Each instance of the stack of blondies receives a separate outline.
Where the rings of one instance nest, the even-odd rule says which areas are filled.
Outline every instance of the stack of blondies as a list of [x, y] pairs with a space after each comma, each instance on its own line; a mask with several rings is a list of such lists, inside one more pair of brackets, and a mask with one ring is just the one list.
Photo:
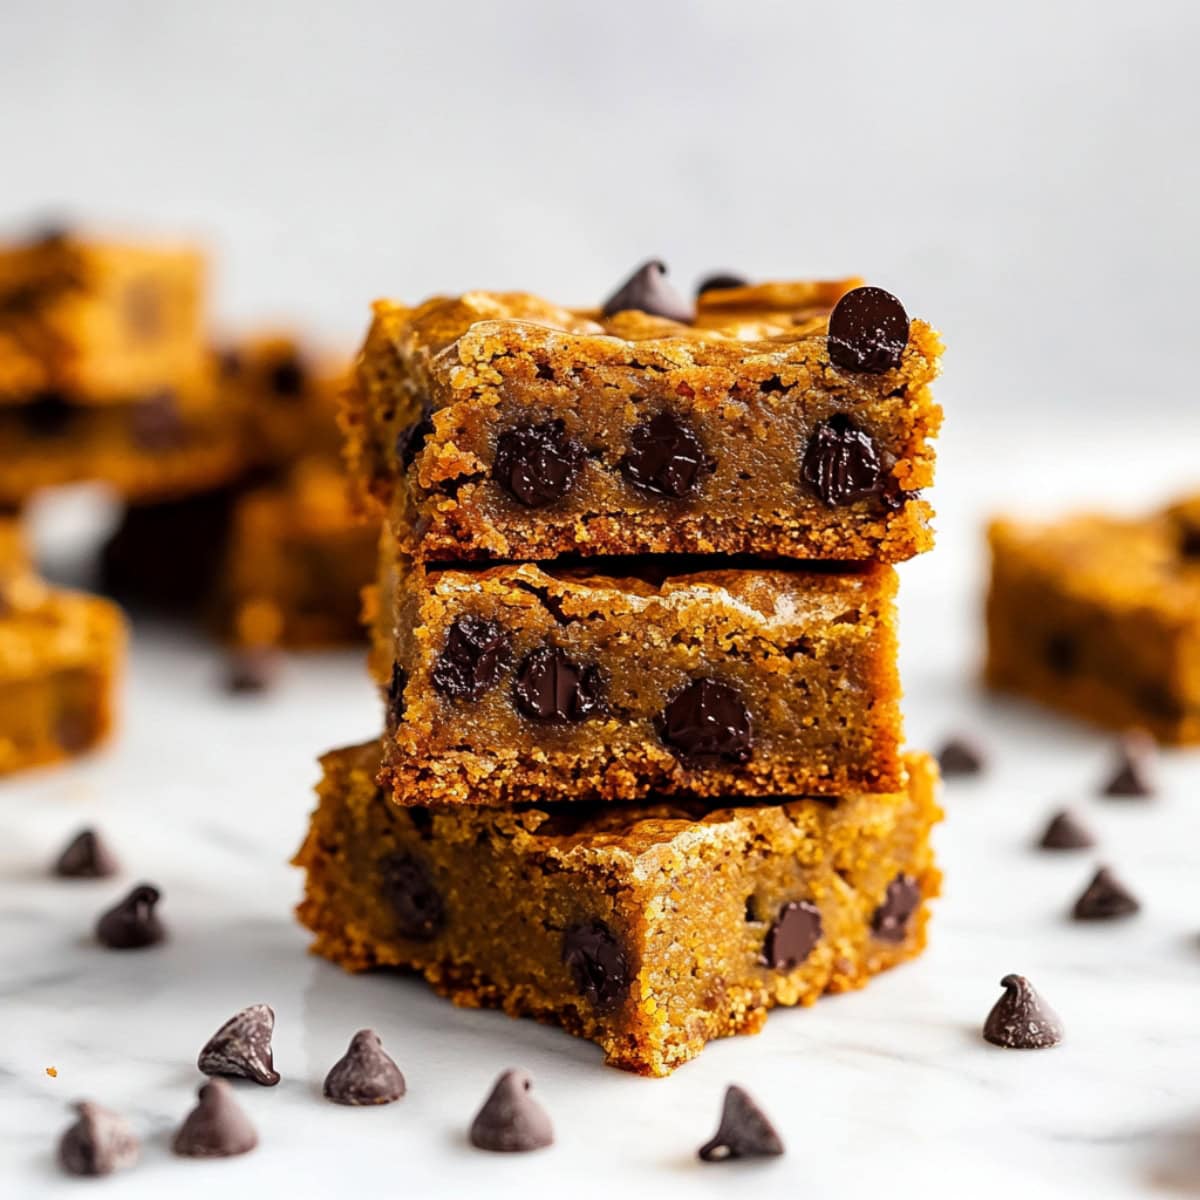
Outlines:
[[315, 950], [348, 968], [411, 967], [452, 1000], [547, 1020], [601, 1044], [609, 1063], [646, 1074], [666, 1075], [712, 1038], [760, 1029], [769, 1009], [864, 985], [872, 975], [920, 952], [938, 876], [928, 838], [939, 813], [931, 758], [902, 750], [893, 564], [929, 548], [934, 437], [942, 414], [929, 393], [941, 350], [936, 333], [886, 292], [853, 281], [753, 284], [721, 276], [686, 303], [651, 261], [597, 310], [568, 310], [526, 294], [473, 293], [411, 307], [379, 302], [344, 413], [352, 483], [364, 508], [385, 514], [377, 588], [369, 597], [373, 673], [386, 701], [382, 738], [325, 755], [319, 805], [297, 860], [308, 872], [301, 918], [316, 934]]

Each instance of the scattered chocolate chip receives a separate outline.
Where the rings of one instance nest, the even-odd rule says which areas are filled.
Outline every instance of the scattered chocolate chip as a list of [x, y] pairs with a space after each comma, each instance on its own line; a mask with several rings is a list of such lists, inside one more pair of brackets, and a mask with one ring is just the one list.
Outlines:
[[922, 902], [922, 892], [916, 879], [911, 875], [900, 873], [888, 885], [883, 903], [877, 907], [872, 917], [871, 925], [874, 936], [880, 940], [898, 943], [905, 939], [910, 921]]
[[1157, 790], [1155, 775], [1157, 748], [1153, 739], [1142, 730], [1132, 730], [1122, 735], [1117, 744], [1117, 758], [1113, 772], [1102, 789], [1102, 794], [1113, 797], [1145, 798], [1153, 796]]
[[77, 1120], [62, 1134], [58, 1149], [59, 1163], [68, 1175], [88, 1177], [104, 1176], [133, 1165], [138, 1160], [139, 1142], [125, 1118], [99, 1105], [87, 1101], [76, 1104]]
[[562, 960], [569, 970], [577, 990], [599, 1014], [611, 1011], [627, 994], [630, 981], [627, 959], [615, 935], [603, 921], [593, 920], [569, 927], [563, 937]]
[[106, 878], [117, 874], [120, 869], [119, 863], [105, 841], [94, 829], [86, 828], [77, 833], [62, 851], [55, 862], [53, 870], [54, 874], [63, 878]]
[[1053, 850], [1072, 850], [1092, 847], [1095, 843], [1095, 837], [1072, 810], [1061, 810], [1050, 819], [1038, 843], [1041, 848]]
[[226, 679], [226, 689], [235, 694], [256, 694], [270, 690], [277, 682], [282, 660], [277, 648], [270, 645], [238, 647], [230, 654]]
[[539, 508], [562, 499], [576, 483], [585, 458], [583, 447], [565, 433], [563, 420], [556, 419], [533, 426], [509, 430], [499, 436], [492, 469], [492, 478], [518, 502], [530, 508]]
[[599, 669], [593, 665], [585, 666], [577, 663], [558, 647], [541, 647], [527, 654], [519, 666], [514, 687], [514, 696], [517, 708], [526, 716], [535, 720], [550, 722], [576, 722], [584, 720], [600, 710], [603, 681]]
[[1107, 920], [1135, 914], [1140, 910], [1140, 902], [1112, 872], [1109, 867], [1100, 867], [1073, 907], [1073, 918], [1080, 921]]
[[130, 426], [131, 436], [136, 446], [145, 451], [162, 451], [177, 448], [186, 440], [186, 428], [180, 412], [176, 395], [171, 389], [162, 389], [144, 399], [133, 407], [130, 416]]
[[709, 275], [701, 280], [697, 287], [697, 298], [709, 291], [748, 287], [749, 281], [745, 278], [736, 274], [725, 272], [718, 272]]
[[705, 1162], [717, 1162], [734, 1159], [778, 1156], [784, 1153], [783, 1143], [772, 1123], [746, 1091], [735, 1085], [730, 1085], [726, 1090], [718, 1129], [712, 1138], [698, 1150], [698, 1157]]
[[944, 743], [937, 757], [941, 772], [945, 777], [974, 775], [982, 773], [986, 766], [986, 753], [981, 745], [973, 739], [964, 735], [958, 735], [950, 738]]
[[444, 923], [445, 913], [442, 897], [425, 865], [413, 856], [403, 851], [384, 857], [378, 864], [381, 893], [395, 914], [397, 928], [401, 936], [415, 940], [427, 941], [435, 938]]
[[404, 698], [408, 680], [407, 672], [398, 663], [394, 663], [391, 678], [387, 689], [386, 700], [388, 725], [390, 729], [395, 729], [403, 723], [405, 711], [405, 703]]
[[456, 699], [476, 701], [495, 685], [511, 662], [512, 650], [512, 635], [496, 621], [467, 613], [456, 618], [448, 631], [443, 649], [433, 668], [432, 679], [434, 686], [441, 694]]
[[753, 745], [751, 716], [737, 689], [727, 683], [705, 677], [694, 681], [676, 694], [666, 707], [660, 722], [660, 735], [664, 742], [693, 761], [720, 760], [743, 763], [749, 760]]
[[1055, 1046], [1063, 1040], [1064, 1031], [1060, 1020], [1023, 975], [1009, 974], [1000, 981], [1005, 992], [990, 1011], [983, 1029], [983, 1036], [988, 1042], [1001, 1047], [1015, 1049], [1040, 1049]]
[[660, 260], [649, 260], [641, 265], [604, 303], [602, 311], [604, 316], [609, 317], [626, 310], [636, 310], [682, 323], [690, 323], [694, 316], [694, 308], [666, 281], [667, 267]]
[[630, 436], [630, 448], [620, 462], [621, 473], [634, 485], [653, 494], [677, 498], [693, 495], [699, 487], [703, 474], [713, 471], [714, 464], [705, 454], [698, 436], [669, 412], [662, 412], [635, 427]]
[[831, 313], [828, 332], [828, 349], [830, 360], [838, 366], [850, 371], [879, 374], [899, 365], [909, 334], [909, 319], [902, 305], [896, 297], [877, 287], [860, 287], [843, 295]]
[[175, 1135], [172, 1148], [177, 1155], [201, 1158], [229, 1157], [249, 1152], [258, 1145], [258, 1137], [254, 1128], [234, 1098], [232, 1087], [222, 1079], [212, 1079], [198, 1089], [198, 1101]]
[[433, 433], [432, 407], [426, 402], [418, 419], [401, 429], [396, 436], [395, 454], [405, 471], [411, 466], [416, 457], [423, 449], [429, 436]]
[[484, 1104], [473, 1120], [469, 1135], [471, 1144], [480, 1149], [498, 1152], [526, 1152], [549, 1146], [554, 1142], [552, 1125], [546, 1112], [531, 1094], [532, 1080], [526, 1072], [513, 1069], [504, 1072], [498, 1079]]
[[369, 1028], [355, 1034], [345, 1055], [335, 1063], [326, 1076], [323, 1088], [324, 1096], [335, 1103], [351, 1106], [378, 1105], [392, 1103], [405, 1095], [406, 1083], [403, 1075], [395, 1062], [384, 1049], [377, 1033]]
[[879, 488], [881, 473], [880, 459], [874, 442], [867, 434], [856, 428], [845, 414], [838, 413], [817, 425], [807, 445], [802, 465], [803, 477], [827, 507], [836, 507], [876, 495]]
[[157, 944], [165, 940], [166, 932], [155, 910], [161, 896], [159, 890], [150, 884], [140, 884], [132, 889], [126, 897], [100, 917], [96, 925], [96, 937], [104, 947], [117, 950], [136, 949]]
[[273, 363], [268, 372], [268, 386], [276, 395], [292, 398], [300, 396], [307, 386], [309, 373], [303, 361], [294, 354], [288, 354]]
[[264, 1086], [275, 1086], [281, 1077], [273, 1068], [272, 1038], [275, 1022], [274, 1010], [264, 1004], [254, 1004], [240, 1011], [223, 1024], [204, 1046], [197, 1059], [197, 1067], [204, 1075], [245, 1078]]
[[48, 390], [37, 393], [29, 402], [17, 406], [16, 411], [24, 425], [34, 436], [50, 438], [64, 435], [79, 414], [77, 409], [60, 391]]
[[764, 944], [763, 957], [766, 965], [776, 970], [791, 970], [805, 962], [820, 940], [822, 932], [822, 922], [819, 909], [810, 901], [791, 901], [783, 905], [776, 920], [768, 932]]

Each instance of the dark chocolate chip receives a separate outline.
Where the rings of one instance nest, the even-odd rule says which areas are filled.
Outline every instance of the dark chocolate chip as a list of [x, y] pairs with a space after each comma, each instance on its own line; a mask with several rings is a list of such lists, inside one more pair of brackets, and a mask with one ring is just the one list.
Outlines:
[[426, 402], [419, 418], [402, 429], [396, 434], [395, 454], [405, 471], [411, 466], [416, 457], [423, 449], [428, 438], [433, 432], [432, 407]]
[[619, 942], [608, 926], [600, 920], [592, 920], [569, 927], [563, 937], [562, 960], [569, 970], [577, 990], [599, 1014], [613, 1010], [627, 994], [630, 982], [628, 962]]
[[201, 1158], [229, 1157], [252, 1151], [258, 1144], [258, 1137], [254, 1128], [234, 1098], [232, 1087], [222, 1079], [212, 1079], [198, 1089], [198, 1103], [188, 1115], [176, 1134], [173, 1143], [173, 1150], [177, 1155]]
[[583, 447], [573, 439], [566, 435], [563, 421], [557, 419], [529, 427], [509, 430], [499, 435], [491, 476], [507, 493], [526, 507], [539, 508], [562, 499], [575, 485], [585, 458]]
[[1095, 843], [1095, 837], [1074, 812], [1064, 809], [1055, 814], [1048, 823], [1038, 843], [1041, 848], [1053, 850], [1072, 850], [1092, 847]]
[[1078, 644], [1072, 635], [1061, 632], [1050, 635], [1046, 640], [1044, 648], [1045, 661], [1050, 670], [1057, 675], [1064, 676], [1073, 674], [1078, 666], [1079, 653]]
[[65, 222], [54, 219], [46, 219], [29, 228], [23, 243], [27, 249], [45, 250], [61, 246], [70, 241], [73, 235], [71, 227]]
[[456, 618], [448, 631], [442, 651], [433, 667], [432, 680], [434, 687], [442, 694], [451, 698], [476, 701], [495, 685], [510, 664], [512, 655], [512, 635], [494, 620], [466, 613]]
[[944, 743], [937, 757], [942, 774], [947, 777], [976, 775], [982, 773], [986, 766], [986, 753], [979, 743], [966, 735], [958, 735], [950, 738]]
[[909, 334], [909, 319], [902, 305], [897, 298], [877, 287], [860, 287], [847, 293], [838, 301], [830, 316], [828, 334], [828, 349], [830, 360], [839, 367], [851, 371], [879, 374], [899, 365]]
[[620, 469], [627, 479], [640, 488], [653, 494], [676, 498], [682, 498], [693, 495], [699, 487], [704, 473], [712, 472], [714, 464], [705, 454], [698, 436], [669, 412], [662, 412], [635, 427], [630, 435], [630, 448], [620, 462]]
[[270, 690], [277, 681], [281, 665], [281, 658], [277, 647], [266, 645], [240, 647], [232, 652], [229, 659], [225, 685], [229, 692], [236, 694], [249, 694], [260, 693]]
[[152, 946], [165, 940], [166, 931], [156, 912], [156, 907], [161, 897], [159, 890], [150, 884], [140, 884], [132, 889], [126, 897], [100, 917], [95, 928], [97, 939], [107, 948], [118, 950], [136, 949]]
[[698, 1157], [705, 1162], [717, 1162], [735, 1159], [778, 1156], [784, 1153], [783, 1143], [772, 1123], [746, 1091], [735, 1085], [730, 1085], [726, 1091], [718, 1129], [712, 1138], [698, 1150]]
[[19, 405], [16, 411], [25, 426], [33, 436], [49, 438], [65, 434], [78, 415], [78, 409], [59, 391], [47, 390], [35, 394], [29, 402]]
[[604, 316], [609, 317], [626, 310], [636, 310], [683, 323], [690, 323], [695, 315], [692, 305], [676, 292], [666, 279], [667, 269], [664, 263], [658, 260], [649, 260], [641, 265], [604, 303], [602, 311]]
[[1063, 1040], [1064, 1032], [1059, 1016], [1048, 1006], [1026, 978], [1011, 973], [1000, 980], [1005, 992], [990, 1011], [983, 1029], [983, 1037], [992, 1044], [1009, 1049], [1040, 1049], [1055, 1046]]
[[345, 1055], [335, 1063], [326, 1076], [323, 1087], [324, 1096], [335, 1103], [350, 1106], [382, 1105], [394, 1102], [405, 1095], [406, 1083], [403, 1075], [395, 1062], [384, 1049], [377, 1033], [369, 1028], [355, 1034]]
[[710, 291], [740, 288], [748, 286], [749, 280], [739, 275], [727, 272], [717, 272], [704, 277], [698, 285], [696, 293], [698, 297]]
[[1156, 744], [1149, 735], [1139, 730], [1132, 730], [1122, 735], [1117, 744], [1117, 757], [1113, 771], [1102, 790], [1103, 795], [1114, 797], [1144, 798], [1153, 796], [1157, 790], [1155, 775], [1157, 752]]
[[901, 488], [893, 477], [887, 475], [884, 479], [879, 492], [879, 498], [886, 510], [893, 513], [900, 512], [910, 503], [919, 499], [921, 495], [920, 490], [909, 490]]
[[1179, 541], [1179, 552], [1182, 557], [1189, 560], [1200, 558], [1200, 525], [1194, 524], [1183, 524], [1180, 530]]
[[803, 477], [827, 507], [837, 507], [876, 495], [879, 490], [881, 475], [880, 459], [874, 442], [867, 434], [855, 427], [848, 417], [839, 413], [817, 425], [807, 445], [802, 466]]
[[498, 1079], [484, 1104], [473, 1120], [469, 1135], [471, 1144], [480, 1149], [497, 1152], [525, 1152], [547, 1147], [554, 1142], [552, 1125], [546, 1112], [531, 1094], [532, 1080], [526, 1072], [514, 1069], [504, 1072]]
[[132, 438], [136, 446], [145, 451], [162, 451], [177, 448], [186, 440], [186, 430], [175, 393], [169, 389], [161, 389], [134, 406], [130, 415], [130, 429]]
[[819, 909], [810, 901], [791, 901], [783, 905], [776, 920], [768, 932], [764, 944], [763, 956], [766, 965], [776, 970], [791, 970], [805, 962], [820, 940], [822, 932], [822, 922]]
[[204, 1075], [245, 1078], [264, 1086], [273, 1086], [279, 1082], [280, 1076], [273, 1066], [272, 1039], [275, 1022], [274, 1010], [264, 1004], [254, 1004], [240, 1011], [223, 1024], [204, 1046], [198, 1057], [197, 1067]]
[[291, 398], [299, 397], [304, 391], [308, 382], [308, 370], [304, 362], [295, 354], [289, 354], [272, 363], [268, 372], [268, 385], [271, 391], [280, 396]]
[[386, 695], [387, 717], [389, 729], [396, 729], [403, 723], [405, 711], [405, 691], [407, 687], [408, 679], [407, 672], [398, 664], [394, 663], [391, 676]]
[[694, 681], [675, 695], [665, 708], [660, 724], [660, 735], [665, 743], [681, 753], [686, 758], [700, 763], [715, 760], [743, 763], [749, 760], [753, 745], [751, 716], [737, 689], [727, 683], [705, 677]]
[[1100, 867], [1073, 907], [1072, 914], [1075, 920], [1085, 921], [1098, 920], [1107, 920], [1135, 914], [1140, 910], [1140, 902], [1112, 872], [1109, 867]]
[[64, 1133], [59, 1141], [58, 1158], [63, 1169], [68, 1175], [89, 1177], [104, 1176], [133, 1165], [138, 1159], [139, 1141], [124, 1118], [96, 1104], [87, 1101], [76, 1104], [77, 1119]]
[[922, 892], [917, 880], [911, 875], [900, 873], [888, 885], [883, 903], [877, 907], [872, 917], [871, 927], [874, 935], [878, 940], [901, 943], [907, 935], [910, 920], [922, 903]]
[[576, 722], [584, 720], [600, 710], [603, 687], [602, 675], [596, 666], [578, 664], [558, 647], [541, 647], [527, 654], [519, 666], [514, 687], [514, 696], [517, 708], [526, 716], [535, 720], [549, 722]]
[[77, 833], [61, 852], [54, 865], [54, 874], [63, 878], [105, 878], [116, 874], [120, 870], [119, 863], [105, 841], [94, 829], [86, 828]]
[[426, 941], [435, 938], [444, 923], [445, 913], [443, 900], [426, 866], [412, 855], [404, 852], [398, 852], [381, 859], [378, 865], [381, 893], [395, 914], [397, 928], [401, 936], [414, 940]]

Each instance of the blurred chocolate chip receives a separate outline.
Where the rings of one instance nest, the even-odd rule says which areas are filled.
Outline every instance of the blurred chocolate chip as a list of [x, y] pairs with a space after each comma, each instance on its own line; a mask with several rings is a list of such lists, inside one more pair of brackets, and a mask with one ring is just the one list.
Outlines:
[[678, 751], [686, 758], [700, 763], [717, 759], [741, 764], [749, 760], [753, 745], [751, 716], [737, 689], [727, 683], [705, 677], [694, 681], [676, 694], [666, 707], [660, 721], [660, 735], [665, 743]]
[[64, 394], [55, 390], [46, 390], [37, 393], [27, 402], [16, 407], [16, 413], [28, 431], [34, 436], [50, 438], [63, 435], [74, 422], [78, 415], [78, 409], [72, 405]]
[[822, 932], [822, 922], [819, 909], [810, 901], [792, 901], [783, 905], [776, 920], [768, 932], [764, 944], [763, 957], [766, 965], [776, 970], [791, 970], [805, 962], [820, 940]]
[[394, 1102], [406, 1094], [406, 1082], [396, 1063], [386, 1052], [377, 1033], [369, 1028], [355, 1034], [345, 1055], [335, 1063], [326, 1076], [323, 1087], [324, 1096], [335, 1103], [350, 1106], [380, 1105]]
[[1179, 533], [1179, 552], [1182, 557], [1190, 560], [1200, 558], [1200, 524], [1186, 523], [1181, 526]]
[[386, 693], [387, 720], [390, 729], [396, 729], [404, 722], [405, 704], [404, 698], [408, 680], [407, 672], [397, 663], [393, 663], [391, 678]]
[[697, 286], [697, 298], [709, 291], [741, 288], [749, 285], [749, 281], [745, 278], [736, 274], [725, 272], [717, 272], [704, 277]]
[[694, 494], [699, 487], [703, 474], [712, 471], [715, 465], [705, 454], [698, 436], [669, 412], [662, 412], [635, 427], [630, 434], [630, 448], [620, 462], [620, 469], [626, 478], [641, 489], [658, 495], [681, 498]]
[[1054, 1047], [1063, 1040], [1064, 1032], [1061, 1022], [1054, 1010], [1048, 1006], [1026, 978], [1011, 973], [1000, 980], [1005, 992], [990, 1011], [983, 1029], [983, 1036], [988, 1042], [1004, 1048], [1019, 1049], [1036, 1049]]
[[426, 401], [422, 408], [421, 416], [415, 421], [402, 428], [396, 436], [395, 454], [405, 471], [411, 466], [416, 457], [423, 449], [429, 436], [433, 433], [432, 407]]
[[268, 371], [267, 379], [270, 390], [277, 395], [290, 398], [299, 397], [304, 391], [308, 382], [309, 372], [304, 362], [295, 354], [287, 354], [273, 362]]
[[173, 1143], [174, 1153], [181, 1156], [203, 1158], [229, 1157], [252, 1151], [258, 1144], [258, 1137], [254, 1128], [234, 1098], [232, 1087], [222, 1079], [212, 1079], [198, 1089], [198, 1103], [188, 1115], [176, 1134]]
[[944, 777], [975, 775], [982, 773], [986, 766], [986, 753], [981, 745], [975, 740], [965, 735], [957, 735], [949, 738], [943, 745], [937, 756], [940, 769]]
[[630, 982], [627, 959], [615, 935], [603, 921], [593, 920], [569, 927], [563, 937], [562, 960], [569, 970], [577, 990], [599, 1014], [613, 1010], [627, 994]]
[[517, 708], [528, 718], [549, 722], [576, 722], [584, 720], [600, 709], [604, 682], [598, 667], [578, 664], [558, 647], [541, 647], [527, 654], [519, 666], [514, 687], [514, 696]]
[[227, 381], [239, 377], [242, 373], [245, 365], [242, 355], [236, 348], [228, 347], [217, 352], [217, 366], [220, 376]]
[[126, 897], [100, 917], [95, 928], [97, 939], [107, 948], [121, 950], [143, 948], [165, 941], [166, 931], [155, 911], [161, 896], [159, 890], [150, 884], [140, 884], [132, 889]]
[[526, 1072], [513, 1069], [504, 1072], [498, 1079], [484, 1104], [473, 1120], [469, 1135], [471, 1144], [480, 1149], [497, 1152], [525, 1152], [547, 1147], [554, 1142], [552, 1125], [547, 1114], [531, 1093], [532, 1080]]
[[845, 414], [838, 413], [816, 426], [806, 448], [802, 466], [803, 477], [827, 507], [837, 507], [878, 494], [881, 476], [880, 459], [874, 442], [867, 434], [856, 428]]
[[1053, 850], [1072, 850], [1092, 847], [1095, 843], [1095, 837], [1074, 812], [1064, 809], [1055, 814], [1048, 823], [1038, 843], [1041, 848]]
[[23, 243], [27, 249], [48, 249], [60, 246], [71, 240], [73, 232], [68, 223], [55, 219], [47, 219], [39, 222], [28, 230]]
[[899, 365], [909, 334], [909, 319], [902, 305], [897, 298], [877, 287], [860, 287], [843, 295], [831, 313], [828, 331], [828, 349], [830, 360], [838, 366], [850, 371], [879, 374]]
[[273, 1068], [272, 1038], [275, 1024], [275, 1013], [266, 1004], [254, 1004], [240, 1011], [223, 1024], [202, 1048], [197, 1061], [198, 1068], [204, 1075], [245, 1078], [264, 1086], [275, 1086], [281, 1077]]
[[76, 1104], [77, 1119], [63, 1134], [59, 1142], [58, 1157], [63, 1170], [69, 1175], [89, 1177], [104, 1176], [133, 1165], [139, 1156], [139, 1141], [124, 1118], [99, 1105], [87, 1101]]
[[69, 754], [75, 754], [81, 752], [90, 746], [99, 734], [98, 725], [98, 714], [93, 708], [68, 706], [56, 714], [54, 722], [54, 736], [61, 747]]
[[1114, 874], [1109, 867], [1100, 867], [1071, 910], [1074, 919], [1080, 921], [1107, 920], [1135, 914], [1140, 910], [1140, 902]]
[[414, 940], [427, 941], [435, 938], [444, 923], [445, 913], [442, 897], [425, 865], [407, 852], [397, 852], [379, 860], [378, 867], [381, 893], [395, 915], [397, 928], [401, 936]]
[[130, 430], [133, 441], [138, 448], [148, 451], [160, 451], [177, 448], [186, 440], [186, 428], [180, 412], [176, 394], [171, 389], [162, 389], [133, 406], [130, 416]]
[[77, 833], [61, 852], [54, 864], [54, 874], [63, 878], [105, 878], [117, 874], [120, 868], [117, 860], [105, 841], [94, 829], [86, 828]]
[[641, 265], [604, 303], [602, 310], [603, 316], [610, 317], [625, 310], [635, 310], [683, 323], [690, 323], [695, 315], [692, 305], [676, 292], [666, 279], [667, 270], [665, 264], [658, 260], [649, 260]]
[[909, 922], [920, 906], [922, 899], [921, 887], [913, 876], [901, 872], [888, 885], [883, 903], [877, 907], [872, 917], [871, 926], [874, 936], [880, 940], [898, 943], [903, 942], [908, 932]]
[[443, 649], [433, 667], [432, 684], [441, 694], [456, 699], [476, 701], [495, 685], [512, 660], [512, 635], [496, 621], [469, 613], [456, 618], [448, 631]]
[[557, 419], [532, 426], [505, 431], [498, 439], [492, 471], [492, 478], [518, 502], [530, 508], [539, 508], [562, 499], [576, 483], [585, 457], [583, 446], [566, 435], [564, 421]]
[[1131, 730], [1122, 735], [1117, 744], [1117, 756], [1113, 771], [1102, 790], [1102, 794], [1113, 797], [1144, 798], [1153, 796], [1157, 792], [1156, 777], [1157, 748], [1153, 739], [1142, 730]]
[[712, 1138], [698, 1150], [698, 1156], [702, 1161], [713, 1162], [745, 1158], [778, 1156], [784, 1153], [783, 1143], [771, 1122], [747, 1092], [735, 1085], [730, 1085], [726, 1091], [718, 1129]]
[[1053, 673], [1064, 676], [1074, 673], [1078, 666], [1079, 651], [1077, 642], [1070, 634], [1059, 632], [1049, 636], [1045, 642], [1044, 653], [1046, 664]]
[[230, 655], [227, 668], [226, 687], [229, 692], [236, 694], [255, 694], [270, 690], [277, 683], [282, 661], [278, 649], [270, 645], [237, 647]]

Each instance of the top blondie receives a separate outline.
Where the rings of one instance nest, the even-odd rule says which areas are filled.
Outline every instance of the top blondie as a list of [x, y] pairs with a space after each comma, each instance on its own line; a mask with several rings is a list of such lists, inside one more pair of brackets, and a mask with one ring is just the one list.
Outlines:
[[353, 489], [361, 507], [388, 512], [402, 552], [425, 561], [476, 559], [549, 559], [562, 554], [735, 553], [814, 559], [901, 561], [932, 547], [931, 508], [920, 492], [934, 482], [934, 438], [943, 416], [930, 391], [942, 349], [938, 335], [925, 321], [909, 319], [897, 298], [854, 280], [747, 284], [728, 276], [703, 286], [693, 305], [672, 291], [660, 262], [643, 265], [599, 310], [565, 309], [529, 294], [474, 292], [412, 306], [380, 300], [341, 413]]

